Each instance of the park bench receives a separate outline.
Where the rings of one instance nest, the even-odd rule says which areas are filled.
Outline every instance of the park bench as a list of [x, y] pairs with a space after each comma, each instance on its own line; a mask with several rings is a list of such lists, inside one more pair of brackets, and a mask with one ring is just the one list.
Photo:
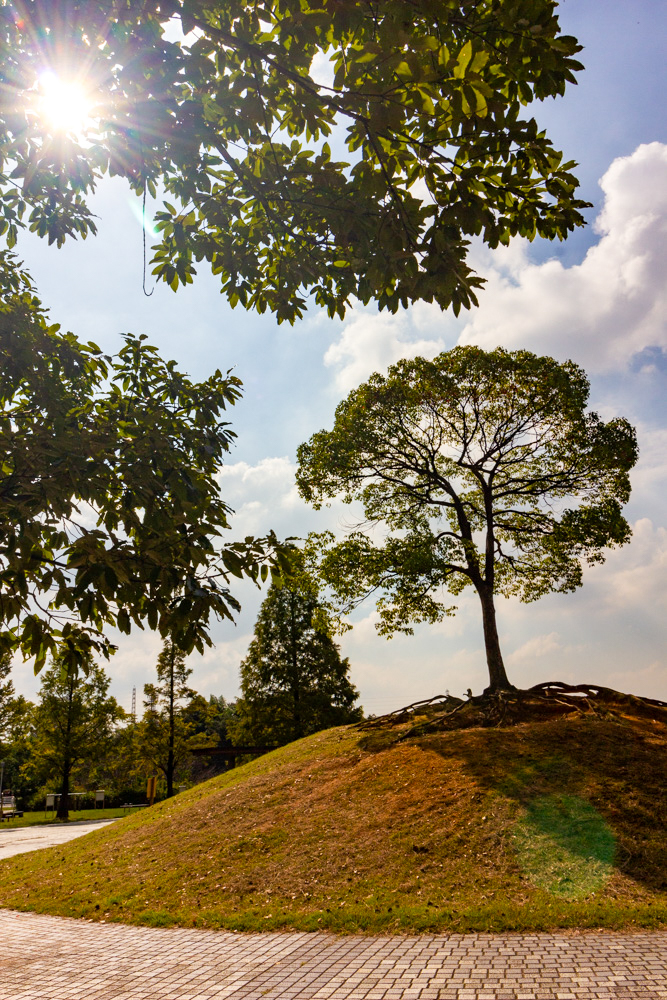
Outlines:
[[18, 810], [15, 796], [11, 795], [2, 795], [2, 819], [8, 818], [21, 817], [23, 816], [23, 810]]

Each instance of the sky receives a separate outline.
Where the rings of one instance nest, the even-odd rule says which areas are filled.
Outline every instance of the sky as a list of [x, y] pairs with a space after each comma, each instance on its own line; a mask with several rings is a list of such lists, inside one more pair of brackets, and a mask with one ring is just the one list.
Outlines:
[[[591, 406], [605, 418], [624, 415], [637, 427], [640, 452], [626, 515], [634, 530], [630, 545], [611, 552], [605, 564], [585, 571], [583, 587], [572, 595], [552, 595], [532, 604], [498, 598], [500, 639], [510, 680], [523, 687], [546, 680], [595, 683], [667, 700], [667, 266], [667, 121], [664, 110], [667, 75], [663, 46], [667, 31], [667, 5], [659, 0], [562, 0], [559, 13], [563, 30], [580, 38], [585, 69], [563, 99], [533, 106], [533, 114], [568, 158], [577, 160], [582, 197], [593, 203], [585, 227], [563, 243], [517, 241], [497, 252], [473, 245], [472, 263], [488, 280], [478, 308], [458, 318], [424, 302], [394, 316], [357, 306], [340, 322], [314, 309], [293, 327], [227, 306], [216, 279], [201, 268], [193, 285], [174, 293], [161, 283], [148, 299], [142, 292], [142, 236], [138, 201], [119, 180], [104, 180], [94, 201], [100, 235], [56, 249], [27, 234], [18, 247], [55, 322], [112, 353], [120, 347], [120, 332], [141, 333], [196, 380], [231, 367], [244, 383], [244, 398], [229, 414], [238, 439], [220, 476], [223, 497], [235, 510], [230, 535], [263, 534], [272, 527], [280, 537], [341, 527], [350, 516], [341, 506], [316, 513], [300, 500], [294, 484], [296, 448], [319, 429], [330, 427], [335, 406], [354, 386], [402, 357], [433, 356], [458, 344], [526, 349], [583, 365], [591, 380]], [[366, 712], [377, 714], [445, 692], [480, 691], [487, 683], [479, 604], [473, 592], [458, 598], [458, 614], [440, 625], [416, 627], [414, 636], [386, 640], [376, 634], [374, 605], [362, 607], [341, 643]], [[213, 626], [214, 648], [190, 658], [192, 686], [202, 693], [235, 698], [239, 691], [239, 665], [246, 652], [263, 592], [245, 583], [235, 589], [243, 607], [236, 621]], [[134, 685], [140, 702], [143, 683], [152, 680], [161, 640], [147, 631], [119, 638], [119, 649], [108, 666], [114, 695], [129, 710]], [[39, 687], [30, 662], [13, 668], [16, 690], [32, 698]]]

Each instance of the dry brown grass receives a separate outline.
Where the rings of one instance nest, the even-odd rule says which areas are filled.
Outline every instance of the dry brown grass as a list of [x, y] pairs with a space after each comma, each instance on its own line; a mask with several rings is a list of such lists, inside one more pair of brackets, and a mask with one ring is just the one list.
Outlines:
[[[667, 923], [667, 791], [667, 728], [660, 722], [572, 717], [497, 729], [472, 729], [408, 737], [402, 724], [366, 731], [351, 728], [332, 730], [291, 745], [148, 810], [62, 847], [18, 857], [0, 865], [1, 905], [77, 916], [158, 924], [171, 923], [249, 929], [287, 927], [356, 930], [496, 929]], [[567, 823], [573, 803], [583, 803], [582, 835], [563, 839], [563, 829], [544, 827], [544, 814], [530, 810], [547, 801]], [[540, 851], [527, 867], [519, 846], [534, 829]], [[613, 861], [595, 859], [596, 843], [612, 845]], [[559, 875], [563, 843], [570, 867], [567, 881]], [[585, 882], [595, 862], [595, 881]]]

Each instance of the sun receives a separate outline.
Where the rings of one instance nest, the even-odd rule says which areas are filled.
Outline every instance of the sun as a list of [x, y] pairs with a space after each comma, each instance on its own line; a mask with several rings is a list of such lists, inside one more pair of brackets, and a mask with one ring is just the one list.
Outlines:
[[57, 132], [79, 134], [83, 133], [91, 123], [90, 115], [93, 103], [85, 88], [78, 81], [61, 79], [52, 72], [44, 72], [39, 79], [39, 115], [50, 128]]

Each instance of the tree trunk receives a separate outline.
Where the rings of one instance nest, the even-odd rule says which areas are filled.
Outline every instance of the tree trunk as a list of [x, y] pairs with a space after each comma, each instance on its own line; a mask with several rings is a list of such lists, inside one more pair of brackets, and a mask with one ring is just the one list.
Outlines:
[[295, 596], [294, 591], [290, 590], [291, 643], [292, 666], [291, 690], [293, 705], [293, 740], [301, 739], [304, 735], [303, 723], [301, 715], [299, 670], [297, 644], [297, 633], [295, 611]]
[[64, 758], [62, 770], [61, 794], [58, 807], [57, 816], [59, 820], [67, 821], [69, 818], [69, 813], [68, 804], [69, 796], [70, 762], [68, 758]]
[[173, 795], [174, 758], [174, 752], [173, 747], [169, 747], [166, 772], [167, 794], [167, 799]]
[[61, 796], [58, 807], [57, 818], [66, 822], [69, 818], [68, 800], [69, 796], [69, 782], [72, 763], [71, 758], [71, 744], [73, 699], [76, 682], [74, 675], [70, 672], [68, 680], [68, 690], [67, 715], [64, 736]]
[[497, 628], [493, 592], [487, 585], [482, 584], [477, 587], [482, 607], [483, 623], [486, 655], [490, 681], [486, 692], [494, 692], [502, 690], [513, 690], [506, 673], [501, 652]]
[[172, 638], [171, 643], [170, 677], [169, 700], [169, 738], [167, 768], [166, 772], [167, 790], [167, 798], [172, 797], [173, 793], [174, 762], [175, 742], [175, 706], [174, 683], [174, 672], [175, 650]]

